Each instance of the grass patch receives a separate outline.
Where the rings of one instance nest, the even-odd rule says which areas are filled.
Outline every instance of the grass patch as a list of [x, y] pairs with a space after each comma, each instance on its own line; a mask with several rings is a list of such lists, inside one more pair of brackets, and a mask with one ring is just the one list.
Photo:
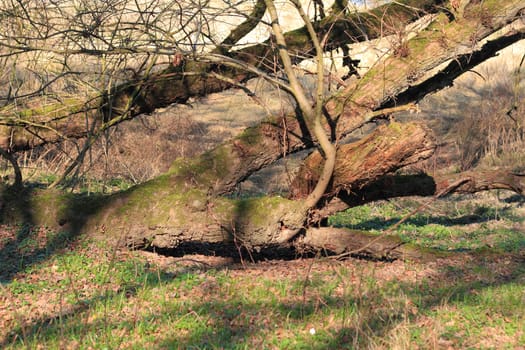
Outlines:
[[383, 263], [352, 260], [342, 262], [312, 259], [242, 265], [224, 265], [215, 267], [196, 263], [211, 258], [199, 256], [190, 259], [146, 256], [142, 253], [114, 252], [91, 243], [83, 248], [72, 249], [35, 266], [2, 286], [0, 296], [6, 303], [0, 314], [0, 321], [6, 332], [1, 341], [2, 347], [8, 349], [45, 347], [50, 349], [75, 348], [182, 348], [205, 349], [287, 348], [302, 349], [349, 348], [388, 348], [406, 343], [427, 347], [434, 341], [456, 347], [474, 347], [484, 344], [490, 347], [496, 339], [509, 348], [523, 342], [524, 316], [520, 309], [524, 296], [525, 271], [518, 261], [501, 259], [482, 261], [452, 260], [424, 266], [413, 263]]
[[[473, 200], [467, 197], [456, 197], [452, 200], [438, 200], [414, 215], [410, 216], [396, 228], [395, 232], [405, 241], [425, 247], [448, 251], [489, 250], [500, 252], [519, 252], [525, 250], [525, 239], [522, 226], [524, 219], [517, 206], [494, 200]], [[402, 200], [395, 202], [384, 202], [353, 208], [335, 215], [329, 219], [329, 224], [338, 227], [348, 227], [353, 229], [366, 230], [379, 233], [389, 229], [412, 212], [416, 208], [420, 207], [421, 203], [410, 200]]]

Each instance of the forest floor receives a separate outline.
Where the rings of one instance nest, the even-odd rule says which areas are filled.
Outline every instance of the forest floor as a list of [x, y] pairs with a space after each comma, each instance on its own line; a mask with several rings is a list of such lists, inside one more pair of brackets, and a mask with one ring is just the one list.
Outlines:
[[[165, 256], [149, 252], [120, 250], [85, 237], [72, 238], [63, 233], [25, 227], [1, 227], [0, 235], [0, 347], [8, 349], [24, 348], [47, 349], [137, 349], [141, 348], [245, 349], [249, 348], [302, 349], [352, 348], [389, 349], [448, 349], [471, 348], [525, 349], [525, 239], [524, 210], [522, 200], [506, 193], [456, 197], [436, 201], [398, 227], [396, 234], [424, 249], [436, 249], [443, 255], [431, 261], [398, 260], [387, 262], [353, 258], [341, 261], [327, 256], [294, 256], [287, 259], [260, 259], [254, 262], [249, 255], [226, 257], [209, 253]], [[331, 218], [331, 224], [380, 233], [419, 204], [416, 197], [399, 201], [360, 207]]]

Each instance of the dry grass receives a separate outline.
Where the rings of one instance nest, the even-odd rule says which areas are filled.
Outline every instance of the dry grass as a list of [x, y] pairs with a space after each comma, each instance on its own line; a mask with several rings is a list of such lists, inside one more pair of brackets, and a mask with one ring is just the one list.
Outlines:
[[421, 117], [433, 128], [442, 146], [435, 158], [425, 165], [431, 169], [437, 166], [437, 169], [467, 170], [476, 167], [492, 167], [496, 166], [518, 168], [525, 166], [525, 156], [522, 151], [525, 147], [525, 108], [523, 102], [525, 95], [525, 67], [519, 67], [523, 54], [524, 43], [520, 43], [506, 49], [498, 56], [458, 78], [453, 86], [425, 99], [421, 105]]

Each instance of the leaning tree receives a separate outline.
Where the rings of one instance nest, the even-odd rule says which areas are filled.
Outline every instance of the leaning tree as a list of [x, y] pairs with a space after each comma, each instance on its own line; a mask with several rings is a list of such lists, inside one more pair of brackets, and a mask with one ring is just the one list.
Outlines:
[[[3, 191], [2, 222], [23, 222], [75, 232], [97, 234], [131, 247], [169, 249], [189, 245], [219, 246], [231, 249], [319, 248], [339, 253], [359, 250], [382, 256], [394, 256], [410, 252], [397, 241], [388, 237], [372, 238], [360, 232], [322, 227], [326, 218], [336, 212], [374, 200], [411, 195], [439, 197], [454, 192], [474, 192], [502, 187], [523, 194], [523, 175], [505, 171], [459, 173], [438, 178], [424, 173], [396, 175], [395, 171], [432, 156], [437, 144], [429, 128], [417, 122], [399, 123], [390, 117], [393, 112], [416, 109], [419, 99], [451, 84], [459, 75], [496, 54], [500, 50], [524, 38], [524, 0], [487, 1], [391, 1], [369, 10], [353, 11], [346, 1], [337, 0], [328, 8], [315, 1], [315, 11], [307, 11], [299, 0], [290, 0], [303, 27], [285, 33], [274, 0], [259, 0], [226, 8], [244, 19], [225, 36], [217, 37], [212, 28], [224, 15], [213, 2], [154, 1], [128, 7], [125, 1], [40, 2], [29, 0], [4, 3], [1, 14], [6, 29], [0, 35], [4, 64], [19, 64], [24, 59], [44, 59], [57, 65], [54, 74], [38, 75], [39, 83], [25, 90], [17, 86], [5, 88], [1, 113], [1, 154], [12, 163], [18, 181]], [[80, 163], [90, 146], [104, 131], [124, 121], [173, 103], [185, 103], [189, 98], [237, 87], [253, 94], [245, 84], [252, 77], [263, 78], [294, 97], [295, 111], [286, 115], [272, 115], [237, 136], [196, 157], [175, 160], [167, 172], [147, 182], [116, 194], [84, 196], [67, 193], [58, 185]], [[66, 172], [50, 189], [25, 188], [16, 161], [17, 152], [68, 139], [85, 140]], [[285, 156], [306, 149], [311, 150], [292, 182], [289, 197], [274, 196], [239, 198], [231, 195], [241, 181]], [[391, 46], [364, 75], [357, 77], [348, 44], [387, 36], [392, 37]], [[333, 75], [326, 65], [326, 52], [341, 51], [349, 74], [341, 79], [337, 90], [326, 89]], [[314, 88], [309, 90], [299, 76], [297, 65], [308, 58], [315, 66]], [[272, 35], [262, 43], [240, 43], [257, 26], [267, 26]], [[371, 122], [379, 126], [356, 142], [347, 142], [349, 135]], [[52, 86], [67, 78], [78, 84], [68, 95], [68, 85], [58, 92]], [[72, 62], [82, 56], [90, 71], [74, 70]], [[420, 25], [407, 32], [407, 25], [417, 21]]]

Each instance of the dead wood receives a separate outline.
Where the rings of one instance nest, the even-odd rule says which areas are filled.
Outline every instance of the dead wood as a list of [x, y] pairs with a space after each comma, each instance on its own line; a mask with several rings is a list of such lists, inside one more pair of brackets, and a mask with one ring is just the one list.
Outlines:
[[337, 196], [329, 199], [312, 217], [312, 222], [318, 222], [331, 215], [349, 208], [380, 200], [411, 196], [434, 197], [441, 197], [451, 194], [472, 194], [484, 191], [498, 189], [509, 190], [521, 195], [525, 195], [525, 174], [516, 173], [507, 169], [498, 169], [494, 170], [471, 171], [453, 174], [444, 174], [432, 176], [426, 173], [412, 174], [386, 175], [375, 182], [355, 191], [340, 191]]

